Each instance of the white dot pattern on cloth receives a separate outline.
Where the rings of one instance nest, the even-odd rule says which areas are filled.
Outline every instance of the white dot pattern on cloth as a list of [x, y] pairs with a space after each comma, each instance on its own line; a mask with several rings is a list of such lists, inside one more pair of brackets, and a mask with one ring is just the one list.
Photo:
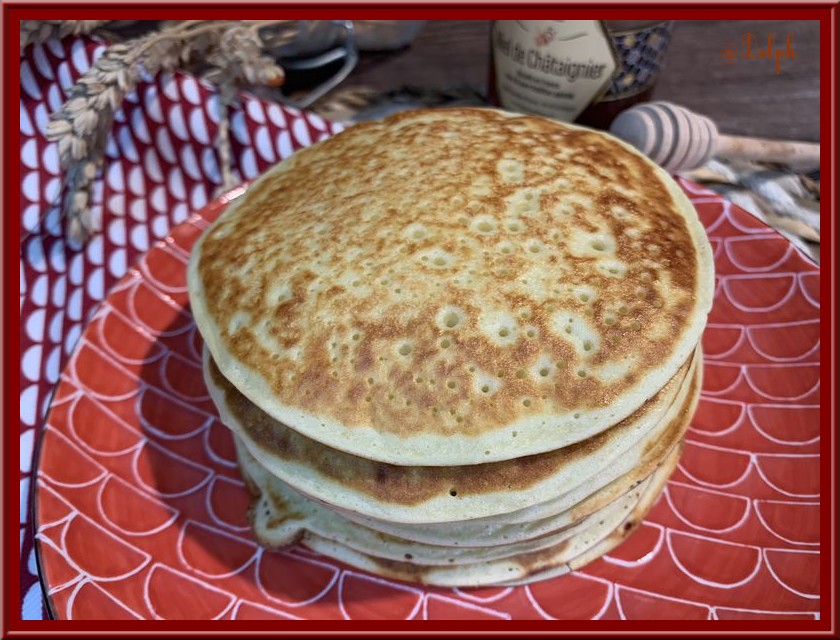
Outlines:
[[[171, 227], [205, 204], [222, 181], [214, 144], [218, 126], [218, 100], [211, 85], [179, 73], [163, 75], [138, 87], [115, 116], [116, 123], [108, 142], [105, 169], [94, 185], [94, 212], [99, 211], [101, 231], [95, 232], [84, 247], [72, 247], [65, 242], [64, 222], [57, 207], [60, 197], [60, 172], [57, 145], [45, 140], [47, 117], [66, 99], [68, 90], [105, 50], [103, 45], [83, 36], [26, 48], [20, 60], [21, 218], [23, 232], [31, 234], [21, 244], [21, 378], [20, 401], [21, 439], [21, 524], [25, 515], [23, 485], [28, 484], [34, 443], [42, 427], [42, 412], [69, 354], [76, 345], [87, 318], [127, 269], [156, 241], [165, 239]], [[234, 165], [234, 174], [252, 178], [309, 141], [308, 116], [292, 113], [277, 105], [269, 105], [271, 119], [266, 119], [266, 107], [252, 96], [242, 96], [247, 107], [232, 112], [235, 165], [259, 127], [264, 147], [258, 155], [246, 153], [247, 172]], [[28, 576], [21, 574], [23, 619], [38, 619], [44, 615], [41, 591], [34, 575]], [[274, 145], [292, 121], [303, 123], [282, 147]], [[22, 528], [21, 557], [32, 555], [31, 532]], [[312, 130], [321, 131], [321, 121]]]

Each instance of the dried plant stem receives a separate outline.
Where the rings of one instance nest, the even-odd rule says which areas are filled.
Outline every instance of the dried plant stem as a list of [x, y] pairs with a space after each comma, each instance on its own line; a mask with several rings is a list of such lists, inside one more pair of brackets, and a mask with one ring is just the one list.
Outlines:
[[[237, 87], [249, 85], [280, 85], [284, 78], [283, 71], [272, 58], [264, 55], [260, 30], [291, 22], [284, 20], [243, 21], [195, 21], [184, 21], [129, 41], [111, 45], [69, 91], [69, 98], [50, 119], [47, 138], [58, 143], [60, 163], [65, 172], [63, 206], [69, 237], [75, 241], [83, 241], [93, 228], [90, 211], [92, 181], [103, 162], [107, 139], [112, 127], [115, 111], [120, 107], [126, 94], [134, 90], [145, 72], [154, 75], [163, 70], [170, 71], [197, 58], [206, 69], [205, 78], [217, 84], [220, 90], [218, 144], [223, 188], [230, 188], [234, 181], [231, 170], [229, 110], [238, 100]], [[273, 39], [274, 46], [293, 40], [293, 33], [282, 30]]]
[[68, 21], [56, 20], [21, 20], [20, 25], [20, 49], [21, 53], [29, 44], [40, 44], [54, 38], [62, 38], [68, 35], [79, 35], [89, 33], [108, 22], [101, 20], [72, 20]]
[[60, 162], [65, 171], [64, 184], [64, 210], [67, 220], [68, 235], [73, 242], [82, 242], [92, 228], [90, 210], [92, 183], [97, 171], [102, 164], [108, 135], [112, 127], [114, 112], [120, 106], [126, 93], [133, 90], [140, 78], [140, 70], [136, 64], [136, 58], [128, 43], [111, 45], [69, 91], [69, 98], [56, 113], [52, 114], [47, 130], [48, 139], [57, 141]]
[[221, 176], [221, 185], [214, 196], [226, 191], [233, 187], [235, 182], [231, 170], [231, 155], [229, 110], [231, 105], [233, 90], [233, 86], [229, 85], [220, 87], [219, 100], [219, 125], [217, 137], [217, 147], [218, 151]]

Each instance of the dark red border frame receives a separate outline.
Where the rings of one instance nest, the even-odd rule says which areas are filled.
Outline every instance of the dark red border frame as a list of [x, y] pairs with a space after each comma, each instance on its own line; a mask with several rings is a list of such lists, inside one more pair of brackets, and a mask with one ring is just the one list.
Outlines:
[[[733, 635], [837, 637], [836, 468], [837, 449], [836, 416], [836, 346], [837, 144], [838, 1], [806, 2], [789, 7], [776, 2], [743, 2], [735, 4], [719, 0], [706, 3], [693, 2], [676, 6], [654, 1], [631, 6], [614, 2], [564, 6], [530, 3], [513, 7], [414, 3], [388, 7], [370, 3], [353, 7], [342, 3], [277, 6], [248, 3], [226, 6], [202, 2], [202, 18], [224, 18], [234, 11], [237, 18], [265, 17], [267, 13], [283, 13], [284, 17], [299, 19], [342, 16], [349, 18], [485, 19], [543, 17], [549, 11], [567, 18], [577, 18], [650, 19], [808, 19], [820, 21], [821, 55], [820, 83], [823, 88], [820, 109], [822, 140], [822, 172], [830, 177], [823, 182], [822, 215], [829, 250], [822, 253], [822, 265], [829, 268], [821, 279], [821, 298], [829, 300], [827, 323], [821, 327], [821, 345], [828, 345], [828, 366], [821, 369], [821, 385], [829, 390], [828, 411], [820, 412], [824, 462], [821, 466], [821, 494], [826, 506], [821, 512], [822, 565], [821, 590], [824, 607], [819, 621], [681, 622], [626, 621], [618, 622], [521, 621], [504, 625], [480, 622], [435, 622], [415, 623], [315, 621], [266, 624], [224, 621], [208, 622], [114, 623], [110, 622], [24, 621], [19, 618], [20, 591], [13, 535], [14, 496], [12, 478], [13, 449], [6, 438], [2, 453], [3, 499], [2, 608], [0, 612], [2, 637], [111, 636], [151, 637], [167, 631], [174, 635], [205, 637], [267, 635], [326, 636], [332, 635], [369, 636], [397, 633], [408, 636], [429, 636], [451, 631], [463, 636], [534, 635], [556, 635], [574, 632], [578, 635], [708, 635], [728, 632]], [[21, 95], [13, 55], [18, 20], [40, 17], [65, 18], [135, 18], [147, 8], [154, 10], [156, 19], [195, 18], [195, 5], [150, 4], [113, 6], [52, 3], [36, 4], [7, 3], [1, 8], [4, 62], [0, 98], [3, 104], [3, 168], [4, 205], [2, 261], [4, 346], [0, 381], [3, 385], [3, 424], [15, 423], [12, 401], [16, 397], [7, 381], [20, 375], [15, 363], [20, 357], [19, 343], [12, 341], [11, 330], [21, 322], [13, 313], [11, 294], [14, 272], [11, 244], [14, 230], [20, 231], [19, 218], [8, 213], [15, 210], [21, 170], [16, 156], [11, 155], [13, 100]]]

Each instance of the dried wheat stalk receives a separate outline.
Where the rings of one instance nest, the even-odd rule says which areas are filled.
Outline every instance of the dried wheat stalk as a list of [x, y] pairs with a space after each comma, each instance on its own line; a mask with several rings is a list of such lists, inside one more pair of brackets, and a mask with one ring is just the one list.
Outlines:
[[63, 212], [66, 217], [69, 238], [77, 242], [83, 241], [93, 228], [90, 211], [92, 181], [103, 162], [107, 139], [112, 127], [114, 115], [127, 93], [132, 92], [146, 73], [152, 76], [187, 65], [199, 64], [205, 78], [220, 86], [220, 122], [218, 140], [224, 187], [231, 187], [233, 180], [230, 173], [229, 108], [237, 102], [237, 87], [256, 84], [278, 86], [284, 81], [284, 73], [272, 58], [262, 55], [263, 45], [261, 34], [268, 33], [273, 44], [293, 39], [293, 32], [283, 28], [291, 21], [184, 21], [133, 40], [111, 45], [69, 91], [69, 98], [51, 118], [48, 128], [48, 139], [57, 141], [61, 166], [65, 169]]
[[208, 80], [215, 83], [219, 88], [219, 104], [220, 110], [217, 143], [219, 151], [222, 176], [222, 185], [218, 191], [225, 191], [233, 187], [235, 182], [230, 169], [229, 109], [237, 103], [238, 97], [237, 86], [256, 85], [278, 86], [283, 83], [284, 73], [271, 58], [261, 55], [263, 44], [256, 30], [243, 26], [234, 26], [220, 33], [215, 47], [209, 47], [207, 61], [213, 67], [203, 76]]
[[22, 20], [20, 24], [20, 47], [21, 53], [29, 44], [39, 44], [54, 38], [60, 39], [70, 35], [79, 35], [89, 33], [110, 21], [80, 20], [63, 21], [59, 20]]

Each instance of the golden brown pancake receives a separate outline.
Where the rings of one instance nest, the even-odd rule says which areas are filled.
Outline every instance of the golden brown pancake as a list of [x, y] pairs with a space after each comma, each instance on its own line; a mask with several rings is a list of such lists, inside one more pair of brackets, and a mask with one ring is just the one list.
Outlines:
[[[506, 461], [456, 467], [421, 466], [407, 467], [378, 462], [334, 450], [275, 421], [236, 390], [220, 373], [205, 351], [205, 378], [224, 423], [242, 439], [251, 454], [270, 472], [299, 491], [331, 507], [392, 522], [430, 523], [481, 518], [513, 513], [513, 521], [538, 518], [543, 508], [528, 509], [537, 504], [555, 501], [581, 486], [580, 499], [609, 482], [627, 469], [642, 466], [665, 447], [673, 446], [675, 434], [681, 434], [693, 410], [699, 386], [699, 352], [654, 398], [621, 423], [582, 442], [554, 451]], [[564, 501], [553, 513], [573, 506]]]
[[673, 180], [639, 153], [610, 136], [540, 118], [478, 109], [411, 111], [374, 123], [364, 123], [293, 155], [263, 176], [214, 223], [194, 249], [189, 268], [189, 293], [196, 322], [223, 376], [266, 414], [310, 438], [358, 456], [401, 465], [463, 465], [518, 458], [580, 443], [631, 415], [673, 378], [697, 344], [712, 300], [712, 254], [693, 207]]
[[621, 494], [604, 501], [595, 494], [580, 505], [586, 511], [573, 520], [559, 520], [556, 525], [539, 534], [517, 540], [507, 540], [507, 535], [500, 532], [482, 545], [432, 545], [374, 530], [345, 518], [340, 514], [297, 493], [288, 486], [269, 475], [237, 440], [239, 467], [257, 497], [250, 511], [254, 533], [262, 545], [273, 548], [287, 546], [311, 533], [346, 545], [361, 552], [400, 562], [407, 559], [418, 565], [465, 564], [494, 559], [499, 559], [554, 546], [605, 518], [623, 518], [647, 487], [648, 477], [644, 478]]
[[[344, 529], [341, 523], [322, 520], [323, 530], [316, 526], [302, 532], [299, 541], [302, 545], [351, 565], [386, 577], [439, 586], [479, 586], [493, 584], [524, 584], [556, 576], [583, 565], [613, 548], [635, 528], [659, 496], [678, 461], [680, 450], [676, 447], [650, 477], [621, 500], [609, 505], [589, 518], [582, 527], [568, 529], [569, 535], [556, 535], [545, 548], [537, 542], [530, 551], [527, 545], [510, 545], [510, 554], [504, 554], [505, 547], [466, 550], [455, 548], [448, 550], [440, 547], [439, 554], [445, 558], [448, 552], [451, 557], [439, 564], [416, 563], [411, 544], [398, 546], [386, 539], [370, 541], [357, 530]], [[258, 511], [251, 514], [258, 536], [267, 534], [266, 521]], [[400, 559], [389, 557], [397, 548], [410, 550]], [[414, 549], [418, 554], [430, 551], [417, 544]], [[264, 508], [262, 502], [256, 502], [256, 509]], [[264, 544], [271, 546], [268, 539], [262, 538]], [[483, 552], [488, 559], [480, 559]]]

